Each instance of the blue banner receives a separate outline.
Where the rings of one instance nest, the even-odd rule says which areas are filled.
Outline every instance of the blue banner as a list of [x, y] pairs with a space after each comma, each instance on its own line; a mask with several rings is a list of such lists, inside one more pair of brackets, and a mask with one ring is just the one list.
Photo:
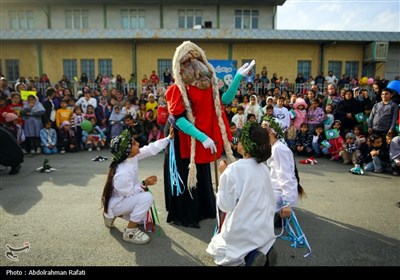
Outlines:
[[[209, 63], [212, 64], [215, 70], [217, 78], [218, 78], [221, 83], [220, 88], [225, 85], [229, 87], [233, 81], [233, 79], [236, 73], [237, 69], [237, 61], [235, 60], [208, 60]], [[222, 84], [223, 81], [223, 85]]]

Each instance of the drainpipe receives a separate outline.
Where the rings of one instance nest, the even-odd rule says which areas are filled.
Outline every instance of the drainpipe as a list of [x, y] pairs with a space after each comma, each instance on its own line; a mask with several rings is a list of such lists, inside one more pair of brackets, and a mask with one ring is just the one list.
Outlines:
[[42, 49], [42, 45], [43, 44], [39, 43], [37, 45], [38, 62], [38, 71], [40, 77], [43, 73], [43, 64]]
[[325, 72], [323, 71], [324, 69], [324, 65], [325, 49], [325, 43], [321, 43], [323, 44], [320, 44], [320, 59], [319, 68], [319, 72]]
[[104, 29], [107, 29], [108, 28], [107, 15], [107, 7], [104, 3], [103, 8], [103, 21]]
[[160, 1], [160, 28], [162, 29], [164, 28], [163, 21], [163, 1]]

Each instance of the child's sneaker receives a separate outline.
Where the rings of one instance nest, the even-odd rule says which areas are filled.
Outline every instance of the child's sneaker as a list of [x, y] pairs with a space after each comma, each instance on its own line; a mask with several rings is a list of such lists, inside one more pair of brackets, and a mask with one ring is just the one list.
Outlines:
[[96, 148], [98, 152], [99, 151], [102, 149], [99, 147]]
[[123, 240], [131, 243], [138, 244], [144, 244], [150, 242], [150, 237], [145, 233], [139, 229], [137, 228], [126, 228], [123, 234]]
[[41, 148], [37, 148], [36, 150], [36, 154], [41, 154]]
[[88, 148], [88, 151], [91, 152], [92, 150], [92, 148]]
[[103, 213], [103, 215], [104, 223], [107, 228], [112, 228], [116, 226], [114, 226], [114, 222], [116, 218], [117, 217], [111, 218], [107, 217], [106, 213]]
[[63, 148], [60, 152], [61, 154], [65, 154], [66, 152]]

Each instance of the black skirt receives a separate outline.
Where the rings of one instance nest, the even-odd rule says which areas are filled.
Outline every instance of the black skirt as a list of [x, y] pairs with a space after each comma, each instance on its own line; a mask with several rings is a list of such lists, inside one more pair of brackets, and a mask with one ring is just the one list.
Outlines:
[[[197, 172], [197, 184], [196, 188], [191, 190], [191, 196], [187, 188], [188, 168], [191, 159], [181, 159], [179, 147], [179, 132], [175, 129], [174, 147], [175, 149], [175, 157], [177, 169], [184, 184], [184, 192], [177, 197], [175, 187], [173, 196], [172, 193], [170, 181], [169, 164], [169, 146], [166, 148], [164, 164], [164, 184], [166, 209], [168, 212], [167, 222], [185, 226], [195, 227], [199, 227], [199, 221], [209, 218], [216, 218], [216, 205], [215, 196], [213, 188], [211, 172], [209, 163], [205, 164], [196, 164]], [[182, 183], [180, 188], [183, 188]]]

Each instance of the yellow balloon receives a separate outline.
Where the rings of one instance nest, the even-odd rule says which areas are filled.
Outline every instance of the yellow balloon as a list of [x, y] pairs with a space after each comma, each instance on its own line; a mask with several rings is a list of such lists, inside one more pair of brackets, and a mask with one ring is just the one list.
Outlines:
[[360, 81], [360, 82], [362, 85], [366, 85], [368, 81], [368, 78], [366, 77], [362, 77]]

